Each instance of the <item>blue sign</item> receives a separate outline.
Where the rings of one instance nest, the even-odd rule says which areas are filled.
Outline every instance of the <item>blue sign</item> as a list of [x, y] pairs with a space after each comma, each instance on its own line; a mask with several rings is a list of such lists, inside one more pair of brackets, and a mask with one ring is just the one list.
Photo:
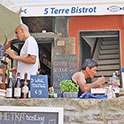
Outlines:
[[31, 98], [48, 98], [48, 76], [46, 75], [31, 75], [30, 84], [31, 94]]

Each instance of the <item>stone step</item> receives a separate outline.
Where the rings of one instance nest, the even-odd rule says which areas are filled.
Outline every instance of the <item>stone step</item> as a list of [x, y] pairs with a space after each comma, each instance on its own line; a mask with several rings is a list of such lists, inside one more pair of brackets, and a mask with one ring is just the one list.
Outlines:
[[118, 49], [119, 47], [119, 45], [105, 45], [103, 46], [102, 44], [101, 48], [102, 50], [111, 49]]
[[120, 43], [117, 41], [107, 41], [109, 42], [105, 41], [102, 41], [102, 45], [118, 45]]
[[120, 65], [105, 65], [101, 66], [98, 66], [97, 71], [101, 71], [104, 70], [102, 71], [107, 70], [119, 70], [120, 69]]
[[119, 42], [118, 38], [114, 39], [115, 38], [105, 38], [107, 39], [103, 39], [102, 43], [100, 48], [101, 48], [98, 58], [98, 62], [96, 63], [98, 63], [97, 74], [94, 79], [91, 80], [93, 81], [97, 79], [97, 78], [103, 76], [101, 75], [105, 76], [107, 81], [105, 82], [108, 82], [110, 77], [112, 76], [113, 72], [117, 71], [118, 70], [119, 72], [120, 68], [120, 59], [119, 59], [120, 57], [119, 52], [120, 54], [119, 49]]
[[111, 70], [105, 71], [107, 70], [103, 71], [97, 71], [96, 77], [102, 76], [102, 75], [106, 77], [106, 76], [109, 77], [107, 76], [112, 76], [112, 74], [116, 71], [120, 71], [116, 69], [115, 70]]
[[111, 60], [98, 60], [98, 65], [107, 65], [116, 64], [120, 64], [120, 63], [119, 59], [115, 59]]
[[109, 55], [99, 55], [99, 57], [97, 58], [102, 59], [113, 59], [118, 58], [119, 60], [119, 54], [111, 54]]
[[100, 50], [100, 54], [112, 54], [119, 53], [119, 49], [116, 49], [112, 50]]
[[116, 41], [114, 40], [118, 41], [120, 39], [117, 37], [107, 37], [102, 39], [104, 40], [102, 41]]

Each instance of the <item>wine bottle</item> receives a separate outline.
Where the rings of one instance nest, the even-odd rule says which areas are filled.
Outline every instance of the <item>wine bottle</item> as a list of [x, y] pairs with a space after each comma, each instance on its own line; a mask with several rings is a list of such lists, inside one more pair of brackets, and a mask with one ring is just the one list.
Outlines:
[[12, 72], [9, 73], [9, 78], [6, 89], [6, 97], [8, 98], [12, 98], [14, 94], [13, 85], [12, 76]]
[[[2, 63], [6, 65], [7, 65], [11, 58], [10, 57], [6, 52], [1, 60]], [[10, 47], [9, 49], [11, 49]]]
[[24, 82], [22, 84], [22, 98], [28, 98], [29, 94], [29, 84], [27, 80], [27, 73], [25, 73], [24, 78]]
[[15, 84], [14, 91], [14, 98], [21, 98], [21, 89], [20, 76], [20, 72], [18, 72], [17, 75], [17, 80]]

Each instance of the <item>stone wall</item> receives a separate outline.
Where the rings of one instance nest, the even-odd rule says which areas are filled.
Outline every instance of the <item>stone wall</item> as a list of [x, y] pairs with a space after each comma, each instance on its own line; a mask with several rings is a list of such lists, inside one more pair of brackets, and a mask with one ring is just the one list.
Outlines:
[[29, 29], [29, 30], [31, 33], [42, 32], [44, 30], [46, 30], [48, 32], [52, 32], [53, 31], [52, 26], [52, 22], [53, 24], [52, 19], [53, 21], [52, 17], [22, 17], [22, 20], [24, 24], [28, 25]]
[[55, 40], [54, 53], [54, 55], [58, 55], [67, 54], [75, 54], [75, 38], [63, 38]]
[[61, 33], [63, 37], [68, 37], [68, 17], [55, 17], [55, 32], [57, 33]]
[[50, 99], [0, 99], [0, 106], [24, 106], [47, 107], [63, 107], [64, 109], [64, 124], [124, 124], [124, 98], [106, 99], [68, 99], [56, 98], [52, 98]]

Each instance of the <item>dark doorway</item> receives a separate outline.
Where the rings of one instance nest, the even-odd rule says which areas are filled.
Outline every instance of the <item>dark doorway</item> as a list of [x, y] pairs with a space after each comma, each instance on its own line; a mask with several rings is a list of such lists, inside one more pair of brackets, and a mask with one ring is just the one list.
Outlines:
[[45, 75], [49, 76], [48, 77], [49, 87], [51, 85], [50, 81], [51, 83], [51, 61], [52, 51], [51, 53], [52, 49], [52, 43], [40, 43], [42, 42], [38, 43], [39, 49], [39, 55], [40, 67], [40, 71], [39, 69], [40, 74]]
[[79, 71], [81, 68], [83, 63], [86, 58], [91, 58], [91, 48], [87, 42], [82, 38], [80, 36], [79, 47]]

